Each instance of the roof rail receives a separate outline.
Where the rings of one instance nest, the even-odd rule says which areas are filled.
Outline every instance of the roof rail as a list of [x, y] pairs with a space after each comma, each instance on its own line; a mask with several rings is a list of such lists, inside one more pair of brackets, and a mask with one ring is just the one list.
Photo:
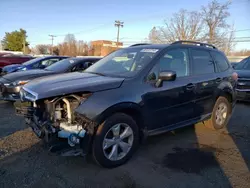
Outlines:
[[150, 45], [150, 43], [137, 43], [139, 44], [134, 44], [128, 47], [138, 46], [143, 45]]
[[217, 49], [214, 45], [206, 43], [199, 42], [193, 41], [189, 41], [181, 40], [179, 41], [174, 42], [170, 45], [180, 44], [187, 43], [193, 44], [197, 44], [201, 46], [208, 47], [210, 47], [214, 49]]

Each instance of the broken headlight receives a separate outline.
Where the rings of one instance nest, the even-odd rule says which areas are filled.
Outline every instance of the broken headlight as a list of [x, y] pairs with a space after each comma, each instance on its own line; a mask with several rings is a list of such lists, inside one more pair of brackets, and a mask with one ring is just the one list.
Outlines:
[[27, 91], [23, 88], [21, 88], [20, 92], [20, 96], [22, 101], [28, 101], [26, 100], [33, 101], [34, 102], [37, 98], [37, 93], [29, 91]]

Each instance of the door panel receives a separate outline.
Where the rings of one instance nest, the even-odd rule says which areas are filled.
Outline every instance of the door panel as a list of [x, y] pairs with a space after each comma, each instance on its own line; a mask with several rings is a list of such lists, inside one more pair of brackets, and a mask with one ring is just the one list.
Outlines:
[[[148, 81], [146, 91], [148, 91], [142, 98], [144, 104], [146, 108], [146, 113], [147, 115], [146, 120], [151, 127], [147, 127], [151, 130], [175, 124], [180, 122], [185, 121], [194, 117], [195, 85], [192, 85], [189, 78], [189, 59], [188, 50], [184, 48], [175, 48], [177, 49], [168, 50], [159, 60], [148, 75]], [[167, 70], [175, 71], [177, 73], [177, 77], [175, 81], [163, 81], [162, 87], [156, 87], [155, 83], [158, 79], [159, 72]]]
[[214, 103], [213, 92], [217, 89], [218, 81], [219, 80], [216, 80], [215, 70], [215, 66], [213, 60], [209, 51], [205, 50], [195, 49], [191, 49], [191, 58], [192, 56], [191, 70], [192, 78], [191, 76], [192, 83], [196, 84], [195, 95], [196, 95], [195, 104], [195, 111], [196, 117], [197, 117], [211, 113]]
[[193, 84], [194, 83], [196, 85], [195, 94], [195, 116], [198, 117], [205, 115], [212, 112], [214, 101], [213, 95], [215, 90], [216, 90], [217, 86], [215, 74], [207, 74], [207, 75], [196, 77], [195, 76], [191, 78]]
[[168, 81], [164, 82], [162, 88], [156, 88], [153, 84], [148, 86], [151, 91], [147, 93], [143, 96], [143, 100], [146, 107], [147, 106], [148, 117], [147, 118], [150, 122], [149, 124], [153, 126], [148, 128], [151, 130], [167, 126], [184, 121], [190, 119], [194, 118], [194, 104], [195, 96], [194, 89], [187, 89], [187, 85], [191, 82], [186, 78], [178, 78], [174, 81]]

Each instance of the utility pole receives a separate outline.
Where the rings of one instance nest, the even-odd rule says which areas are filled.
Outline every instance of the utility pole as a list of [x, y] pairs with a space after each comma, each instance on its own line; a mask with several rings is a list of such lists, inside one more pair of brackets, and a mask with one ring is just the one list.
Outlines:
[[125, 26], [123, 24], [125, 23], [118, 20], [116, 20], [115, 23], [115, 27], [119, 28], [118, 29], [117, 34], [117, 46], [118, 48], [119, 44], [118, 45], [119, 41], [120, 27], [121, 27]]
[[57, 36], [53, 35], [49, 35], [51, 38], [52, 43], [51, 50], [51, 55], [53, 52], [53, 44], [54, 38]]

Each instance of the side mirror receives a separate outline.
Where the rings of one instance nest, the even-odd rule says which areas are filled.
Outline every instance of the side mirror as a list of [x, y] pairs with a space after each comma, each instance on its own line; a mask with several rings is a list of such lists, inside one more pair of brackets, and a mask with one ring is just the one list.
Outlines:
[[156, 87], [161, 87], [164, 80], [165, 81], [172, 81], [176, 80], [176, 72], [174, 71], [161, 71], [159, 74], [158, 79], [156, 83]]

